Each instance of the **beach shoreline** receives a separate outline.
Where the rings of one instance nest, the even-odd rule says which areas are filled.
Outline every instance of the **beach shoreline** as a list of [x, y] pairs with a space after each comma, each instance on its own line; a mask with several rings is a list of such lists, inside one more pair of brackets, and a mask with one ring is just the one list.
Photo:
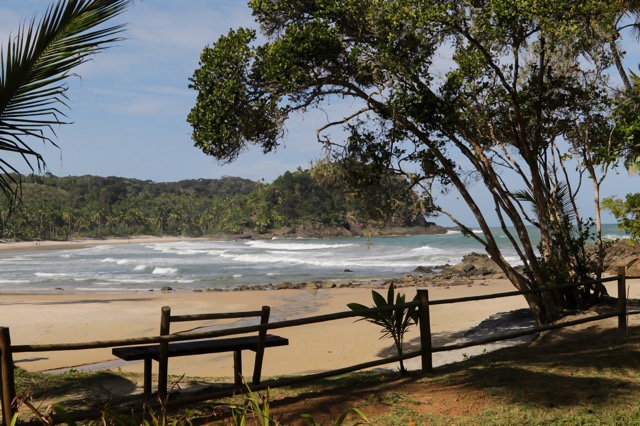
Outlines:
[[134, 237], [96, 239], [79, 239], [59, 241], [48, 240], [40, 241], [21, 241], [17, 242], [4, 240], [0, 241], [0, 251], [46, 250], [71, 249], [87, 248], [105, 245], [134, 244], [161, 243], [188, 241], [220, 241], [224, 240], [223, 238], [197, 237], [184, 237], [168, 236], [164, 237], [150, 236], [136, 236]]
[[[87, 342], [155, 336], [159, 334], [160, 308], [170, 305], [176, 314], [256, 310], [265, 304], [272, 307], [271, 322], [346, 311], [348, 303], [354, 302], [372, 306], [371, 289], [383, 289], [392, 283], [411, 300], [418, 288], [428, 288], [431, 300], [472, 296], [511, 291], [515, 289], [509, 281], [487, 270], [486, 260], [472, 253], [463, 264], [452, 265], [451, 269], [434, 273], [418, 271], [393, 278], [337, 280], [309, 280], [305, 282], [272, 284], [229, 290], [152, 291], [148, 290], [117, 293], [60, 291], [45, 293], [0, 293], [0, 326], [9, 327], [14, 345], [27, 345]], [[265, 375], [302, 374], [333, 369], [393, 354], [392, 343], [386, 339], [380, 340], [380, 329], [364, 321], [345, 320], [316, 326], [277, 330], [292, 342], [286, 347], [269, 349], [265, 361]], [[495, 316], [509, 318], [510, 313], [528, 308], [522, 295], [509, 298], [462, 304], [433, 306], [431, 326], [435, 341], [451, 343], [464, 337], [466, 331]], [[113, 368], [141, 373], [142, 363], [118, 361], [108, 349], [98, 350], [16, 354], [15, 361], [19, 367], [32, 371], [56, 371], [72, 368]], [[213, 240], [175, 237], [139, 237], [128, 239], [78, 240], [69, 242], [15, 243], [0, 244], [0, 250], [40, 250], [91, 247], [101, 245]], [[231, 358], [227, 354], [171, 359], [171, 373], [191, 376], [230, 377]], [[452, 353], [438, 353], [434, 358], [435, 366], [457, 361], [488, 347], [480, 347]], [[410, 348], [417, 344], [419, 338], [416, 327], [406, 336]], [[247, 354], [245, 365], [252, 365], [251, 355]], [[408, 368], [420, 368], [407, 361]], [[504, 325], [508, 329], [512, 324], [509, 319]], [[612, 287], [609, 294], [616, 294], [616, 289]]]
[[[0, 298], [1, 314], [0, 325], [9, 327], [13, 345], [26, 345], [85, 342], [155, 336], [159, 333], [160, 310], [163, 305], [171, 306], [174, 314], [255, 310], [264, 305], [271, 305], [271, 322], [348, 311], [347, 303], [355, 302], [372, 306], [371, 290], [366, 288], [334, 288], [322, 289], [201, 293], [159, 293], [110, 295], [62, 294], [4, 295]], [[305, 374], [353, 364], [354, 360], [364, 361], [392, 355], [391, 340], [380, 338], [380, 328], [366, 322], [349, 319], [276, 331], [290, 340], [290, 346], [268, 349], [265, 361], [265, 375]], [[142, 372], [142, 362], [120, 362], [110, 354], [110, 349], [80, 351], [21, 353], [13, 355], [17, 366], [32, 371], [50, 371], [104, 363], [112, 368], [135, 372]], [[432, 328], [435, 338], [463, 332], [496, 313], [527, 308], [523, 298], [515, 298], [509, 302], [499, 301], [495, 305], [486, 303], [460, 310], [453, 310], [435, 306], [432, 310]], [[185, 374], [189, 376], [230, 376], [230, 354], [209, 355], [171, 359], [172, 374]], [[430, 288], [431, 298], [458, 297], [504, 291], [513, 287], [507, 281], [497, 281], [487, 285]], [[407, 335], [408, 346], [416, 345], [419, 340], [418, 330], [414, 327]], [[409, 299], [414, 297], [416, 288], [400, 289]], [[244, 364], [251, 366], [253, 361], [248, 353]], [[180, 325], [171, 331], [181, 331]]]

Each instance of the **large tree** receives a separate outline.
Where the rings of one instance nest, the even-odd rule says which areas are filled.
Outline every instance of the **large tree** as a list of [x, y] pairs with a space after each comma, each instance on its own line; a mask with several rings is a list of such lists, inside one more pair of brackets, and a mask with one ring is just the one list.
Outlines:
[[104, 26], [103, 24], [123, 12], [133, 0], [56, 0], [46, 11], [37, 24], [35, 19], [20, 26], [0, 50], [0, 188], [12, 201], [19, 190], [19, 173], [15, 162], [21, 157], [33, 171], [35, 166], [40, 170], [44, 165], [44, 160], [34, 143], [39, 142], [55, 144], [53, 139], [55, 126], [65, 123], [63, 109], [66, 105], [68, 85], [64, 82], [72, 75], [71, 71], [94, 55], [120, 39], [117, 35], [123, 30], [123, 25]]
[[[234, 160], [247, 144], [257, 144], [267, 153], [283, 142], [285, 121], [293, 114], [345, 98], [354, 109], [318, 130], [319, 139], [334, 157], [405, 173], [439, 212], [446, 215], [477, 240], [518, 289], [535, 288], [588, 278], [598, 271], [598, 262], [585, 249], [588, 230], [577, 207], [576, 198], [585, 185], [570, 178], [575, 163], [598, 190], [604, 165], [615, 159], [619, 142], [611, 112], [615, 89], [607, 78], [625, 58], [619, 47], [621, 20], [631, 9], [625, 2], [508, 0], [493, 1], [459, 0], [253, 0], [249, 3], [266, 41], [260, 43], [254, 29], [239, 28], [228, 33], [202, 52], [200, 66], [191, 78], [191, 87], [198, 91], [197, 102], [188, 117], [196, 146], [223, 161]], [[554, 321], [568, 308], [578, 308], [597, 299], [601, 288], [586, 286], [576, 290], [552, 291], [524, 296], [541, 324]], [[437, 201], [439, 192], [456, 190], [483, 231], [479, 236]], [[525, 268], [521, 273], [504, 258], [487, 217], [498, 221]], [[342, 139], [330, 138], [327, 129], [341, 125], [348, 135]], [[538, 227], [540, 238], [538, 248], [530, 236], [528, 226]], [[492, 211], [483, 210], [480, 196], [493, 201]], [[479, 182], [485, 191], [473, 191], [473, 182]]]

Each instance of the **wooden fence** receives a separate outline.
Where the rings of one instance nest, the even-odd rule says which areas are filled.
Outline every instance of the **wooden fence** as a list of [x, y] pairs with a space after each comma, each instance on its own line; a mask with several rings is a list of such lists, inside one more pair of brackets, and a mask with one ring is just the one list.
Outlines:
[[[212, 338], [256, 332], [262, 329], [272, 330], [320, 323], [370, 314], [417, 307], [419, 312], [420, 349], [403, 355], [380, 359], [324, 372], [295, 377], [266, 381], [256, 386], [251, 386], [253, 391], [276, 387], [287, 386], [339, 375], [414, 358], [420, 357], [422, 371], [428, 372], [433, 369], [432, 358], [433, 353], [455, 350], [524, 336], [618, 316], [618, 328], [623, 331], [627, 331], [627, 319], [629, 315], [639, 314], [640, 310], [633, 311], [628, 309], [627, 302], [626, 279], [639, 277], [626, 277], [624, 267], [619, 267], [617, 276], [606, 278], [600, 280], [520, 291], [514, 291], [478, 296], [430, 301], [428, 290], [418, 288], [416, 300], [402, 304], [364, 310], [342, 312], [252, 326], [237, 327], [232, 329], [193, 333], [80, 343], [29, 345], [12, 345], [9, 327], [0, 327], [0, 370], [2, 413], [2, 424], [8, 426], [16, 411], [16, 395], [13, 357], [13, 353], [26, 353], [82, 350]], [[528, 329], [462, 343], [432, 347], [429, 307], [435, 305], [450, 304], [516, 296], [552, 290], [563, 289], [598, 283], [603, 283], [617, 281], [617, 307], [614, 312], [589, 316], [581, 319], [543, 326], [535, 326]], [[171, 400], [165, 405], [170, 406], [185, 405], [244, 391], [236, 386], [232, 389], [219, 391]], [[86, 413], [82, 413], [78, 418], [91, 417]]]

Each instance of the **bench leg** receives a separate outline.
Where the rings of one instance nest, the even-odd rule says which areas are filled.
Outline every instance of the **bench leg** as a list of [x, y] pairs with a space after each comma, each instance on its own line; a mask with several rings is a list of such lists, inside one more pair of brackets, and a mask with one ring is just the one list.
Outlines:
[[235, 350], [234, 353], [234, 381], [235, 385], [240, 386], [242, 385], [242, 365], [241, 350]]
[[145, 398], [149, 399], [151, 396], [152, 369], [152, 358], [145, 358], [144, 361], [144, 380], [143, 378], [144, 394]]

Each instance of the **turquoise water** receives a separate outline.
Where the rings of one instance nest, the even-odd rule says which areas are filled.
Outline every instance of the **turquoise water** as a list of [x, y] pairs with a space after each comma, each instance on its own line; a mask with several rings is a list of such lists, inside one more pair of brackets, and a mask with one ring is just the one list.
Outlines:
[[[450, 232], [444, 235], [424, 235], [363, 238], [244, 240], [238, 241], [195, 241], [105, 245], [78, 249], [0, 252], [0, 292], [50, 293], [60, 291], [117, 293], [158, 290], [167, 285], [178, 291], [190, 291], [211, 288], [229, 289], [242, 285], [250, 286], [260, 284], [317, 280], [358, 280], [372, 278], [399, 276], [412, 272], [417, 266], [435, 266], [459, 262], [464, 255], [474, 251], [482, 253], [482, 248], [478, 242], [457, 232]], [[514, 264], [521, 263], [503, 232], [495, 229], [495, 235], [507, 260]], [[603, 232], [607, 238], [623, 237], [615, 225], [606, 225]]]

